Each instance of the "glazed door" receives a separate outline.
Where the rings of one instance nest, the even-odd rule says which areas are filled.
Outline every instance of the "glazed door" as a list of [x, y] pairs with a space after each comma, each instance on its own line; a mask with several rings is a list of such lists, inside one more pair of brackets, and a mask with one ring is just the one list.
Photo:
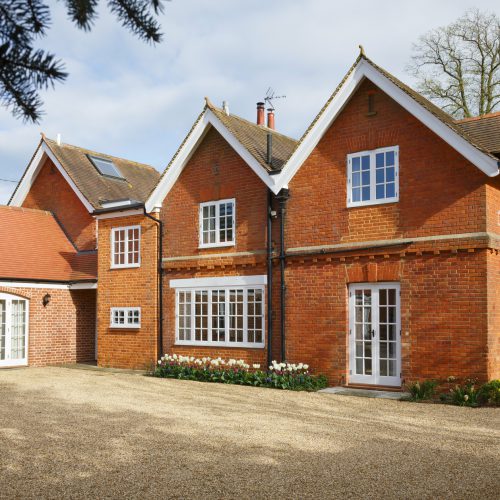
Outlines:
[[349, 382], [376, 385], [399, 386], [401, 382], [401, 352], [400, 303], [399, 284], [393, 283], [372, 284], [368, 283], [350, 285], [349, 293]]
[[5, 366], [18, 366], [27, 364], [28, 332], [28, 300], [5, 294], [0, 294], [0, 367]]

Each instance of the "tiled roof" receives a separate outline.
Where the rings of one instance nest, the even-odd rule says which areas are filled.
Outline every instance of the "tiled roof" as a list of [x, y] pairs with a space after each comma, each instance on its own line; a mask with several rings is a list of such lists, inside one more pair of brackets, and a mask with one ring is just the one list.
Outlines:
[[[58, 145], [56, 141], [43, 137], [45, 143], [83, 195], [95, 209], [103, 208], [100, 203], [107, 200], [130, 199], [144, 202], [158, 181], [160, 174], [151, 166], [116, 157], [67, 144]], [[125, 179], [118, 179], [101, 175], [90, 160], [87, 155], [91, 155], [113, 161]]]
[[485, 149], [496, 155], [500, 154], [500, 112], [490, 114], [477, 117], [460, 120], [456, 122], [456, 126], [460, 128], [465, 133], [472, 138]]
[[65, 282], [95, 280], [97, 276], [97, 257], [96, 252], [77, 252], [66, 236], [58, 222], [50, 212], [45, 211], [0, 205], [0, 278], [59, 281]]
[[[264, 168], [269, 171], [281, 170], [281, 169], [293, 152], [297, 143], [295, 139], [286, 136], [264, 126], [260, 126], [254, 123], [235, 115], [231, 114], [227, 115], [224, 111], [207, 101], [207, 106], [233, 135], [248, 151], [259, 163]], [[267, 134], [272, 133], [272, 166], [268, 165], [267, 160]]]

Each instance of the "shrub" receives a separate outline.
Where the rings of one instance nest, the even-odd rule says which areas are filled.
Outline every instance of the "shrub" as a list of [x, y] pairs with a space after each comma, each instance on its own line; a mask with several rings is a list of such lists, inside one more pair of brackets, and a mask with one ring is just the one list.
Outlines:
[[500, 405], [500, 379], [496, 379], [482, 385], [478, 392], [479, 401], [481, 404], [485, 404]]
[[231, 359], [227, 361], [220, 358], [212, 359], [210, 357], [198, 358], [173, 354], [163, 356], [158, 362], [157, 366], [152, 375], [156, 377], [213, 382], [293, 390], [316, 391], [327, 386], [326, 377], [312, 375], [309, 370], [309, 366], [302, 363], [296, 364], [272, 362], [267, 371], [262, 371], [260, 365], [256, 364], [250, 365], [241, 360]]
[[479, 406], [479, 392], [476, 387], [476, 380], [472, 379], [466, 379], [462, 385], [456, 384], [454, 388], [450, 389], [450, 402], [456, 405], [463, 406], [475, 407]]
[[410, 400], [413, 401], [429, 400], [433, 398], [435, 394], [438, 381], [434, 380], [424, 380], [423, 382], [417, 381], [414, 383], [407, 386], [407, 388], [410, 393]]

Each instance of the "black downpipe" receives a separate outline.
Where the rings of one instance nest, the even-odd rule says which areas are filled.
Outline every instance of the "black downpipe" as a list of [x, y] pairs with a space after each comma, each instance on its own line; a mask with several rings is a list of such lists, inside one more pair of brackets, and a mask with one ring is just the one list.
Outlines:
[[280, 207], [280, 253], [279, 257], [280, 263], [280, 280], [281, 284], [280, 297], [280, 322], [281, 344], [281, 360], [282, 362], [286, 361], [286, 331], [285, 327], [286, 315], [286, 293], [285, 270], [286, 259], [285, 244], [285, 223], [286, 203], [289, 198], [289, 189], [282, 189], [277, 196]]
[[268, 347], [267, 354], [268, 366], [270, 366], [272, 361], [273, 318], [273, 310], [272, 306], [273, 302], [273, 283], [272, 240], [272, 194], [271, 190], [268, 190], [267, 211], [267, 278], [268, 286], [267, 309], [268, 313], [267, 338], [267, 343]]
[[163, 355], [163, 286], [162, 279], [163, 275], [162, 262], [162, 250], [163, 228], [163, 222], [147, 213], [144, 206], [144, 215], [158, 224], [158, 246], [157, 250], [158, 256], [158, 299], [159, 305], [158, 310], [159, 316], [158, 339], [158, 358], [161, 358]]

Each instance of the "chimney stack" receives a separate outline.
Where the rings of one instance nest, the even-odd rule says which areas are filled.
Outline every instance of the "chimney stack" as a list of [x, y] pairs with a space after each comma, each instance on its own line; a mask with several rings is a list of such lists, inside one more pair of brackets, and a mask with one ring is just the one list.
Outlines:
[[274, 111], [272, 108], [268, 108], [267, 119], [267, 127], [273, 130], [275, 129], [275, 116]]
[[262, 102], [258, 102], [257, 105], [257, 125], [265, 125], [265, 112], [264, 103]]

